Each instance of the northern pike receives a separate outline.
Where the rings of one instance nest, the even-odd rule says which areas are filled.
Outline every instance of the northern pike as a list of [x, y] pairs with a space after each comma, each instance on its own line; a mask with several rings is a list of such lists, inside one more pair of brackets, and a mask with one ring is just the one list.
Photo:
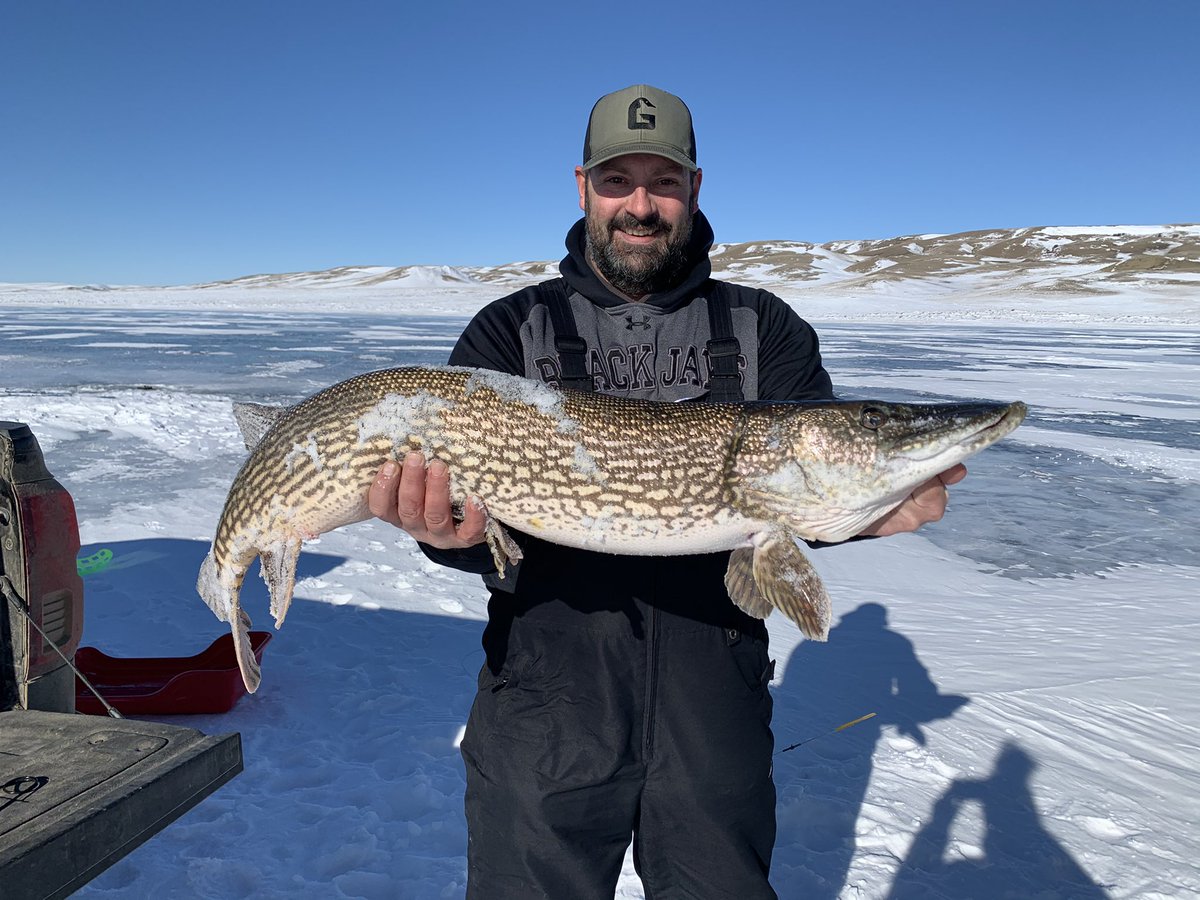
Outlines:
[[500, 578], [522, 555], [508, 528], [566, 546], [625, 555], [680, 555], [732, 550], [725, 582], [734, 604], [759, 619], [780, 608], [809, 638], [826, 639], [831, 615], [826, 590], [796, 541], [836, 542], [852, 536], [899, 504], [918, 485], [1010, 433], [1027, 411], [1021, 402], [908, 405], [868, 401], [820, 402], [667, 403], [558, 390], [536, 381], [493, 371], [447, 367], [389, 369], [355, 376], [284, 409], [240, 404], [235, 411], [250, 453], [229, 491], [210, 552], [199, 570], [198, 592], [221, 620], [230, 622], [243, 681], [253, 693], [261, 678], [249, 641], [250, 619], [239, 604], [240, 587], [251, 562], [259, 556], [277, 629], [282, 625], [291, 600], [301, 543], [340, 526], [370, 518], [367, 491], [382, 464], [416, 450], [447, 463], [453, 503], [481, 503], [487, 514], [486, 539]]

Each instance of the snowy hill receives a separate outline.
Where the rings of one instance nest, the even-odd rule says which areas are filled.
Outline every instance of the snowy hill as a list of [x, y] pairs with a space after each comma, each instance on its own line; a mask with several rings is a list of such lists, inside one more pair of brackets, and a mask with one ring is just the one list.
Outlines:
[[365, 266], [345, 266], [323, 271], [249, 276], [194, 286], [202, 289], [231, 287], [370, 287], [391, 284], [409, 287], [441, 287], [465, 285], [506, 284], [522, 285], [532, 283], [557, 274], [557, 262], [517, 262], [492, 267], [456, 267], [440, 265], [419, 265], [395, 267]]
[[799, 282], [867, 289], [880, 283], [925, 282], [984, 279], [999, 287], [1103, 294], [1139, 283], [1193, 287], [1200, 283], [1200, 225], [1049, 227], [965, 232], [946, 235], [919, 235], [867, 241], [836, 241], [819, 245], [791, 242], [724, 244], [713, 247], [713, 269], [730, 278], [782, 285]]
[[[757, 285], [778, 293], [809, 318], [824, 320], [951, 318], [955, 320], [1074, 321], [1193, 324], [1200, 322], [1200, 224], [1036, 227], [826, 242], [766, 241], [716, 244], [711, 253], [715, 277]], [[399, 312], [468, 315], [496, 297], [557, 274], [557, 261], [523, 261], [494, 266], [345, 266], [323, 271], [255, 275], [198, 285], [171, 287], [35, 284], [0, 284], [0, 298], [9, 303], [58, 306], [99, 305], [120, 308], [287, 308], [296, 305], [333, 312]]]

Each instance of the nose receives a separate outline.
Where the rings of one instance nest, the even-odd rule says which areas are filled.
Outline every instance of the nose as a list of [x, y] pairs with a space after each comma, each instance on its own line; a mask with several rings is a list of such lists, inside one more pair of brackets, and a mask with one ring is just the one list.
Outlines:
[[645, 186], [636, 186], [628, 198], [626, 206], [629, 213], [639, 219], [644, 219], [650, 216], [654, 211], [653, 199]]

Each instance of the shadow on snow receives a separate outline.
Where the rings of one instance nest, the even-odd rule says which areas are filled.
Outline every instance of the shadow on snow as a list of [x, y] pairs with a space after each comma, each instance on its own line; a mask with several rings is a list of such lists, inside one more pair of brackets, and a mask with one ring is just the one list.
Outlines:
[[[236, 898], [286, 891], [292, 896], [327, 896], [336, 892], [369, 898], [462, 896], [466, 841], [462, 809], [463, 774], [455, 740], [470, 708], [482, 659], [479, 621], [305, 601], [302, 588], [283, 629], [265, 650], [262, 688], [225, 715], [165, 718], [209, 733], [242, 732], [245, 772], [82, 890], [80, 897], [143, 895]], [[855, 828], [872, 773], [872, 757], [885, 725], [923, 745], [925, 724], [951, 716], [968, 698], [941, 693], [909, 640], [889, 627], [885, 607], [869, 602], [841, 618], [825, 644], [804, 641], [791, 656], [784, 681], [774, 688], [776, 744], [781, 748], [873, 711], [874, 718], [776, 757], [779, 831], [772, 880], [781, 897], [835, 898], [842, 892], [855, 848]], [[1106, 896], [1040, 823], [1029, 789], [1033, 758], [1015, 745], [1007, 746], [988, 779], [956, 781], [934, 807], [932, 817], [917, 836], [890, 892], [895, 900], [919, 896], [997, 898], [1017, 895], [1098, 899]], [[226, 631], [194, 592], [195, 575], [209, 546], [201, 541], [154, 539], [85, 546], [83, 557], [105, 546], [115, 554], [108, 568], [85, 578], [85, 643], [119, 656], [192, 655]], [[980, 803], [986, 828], [981, 859], [965, 859], [950, 838], [957, 812], [966, 803]], [[270, 628], [265, 587], [253, 572], [246, 580], [244, 599], [258, 628]], [[345, 560], [310, 551], [299, 558], [298, 579], [324, 576]]]
[[[435, 615], [365, 609], [306, 600], [302, 586], [283, 627], [265, 649], [262, 687], [225, 715], [164, 717], [160, 720], [213, 733], [239, 731], [242, 737], [246, 771], [80, 891], [79, 897], [162, 896], [229, 898], [283, 895], [438, 898], [463, 894], [466, 834], [462, 813], [463, 766], [455, 742], [473, 700], [482, 653], [479, 621]], [[208, 543], [163, 539], [85, 546], [82, 556], [107, 546], [115, 554], [108, 569], [85, 578], [85, 643], [119, 656], [192, 655], [226, 631], [195, 592], [194, 581]], [[271, 630], [265, 586], [253, 571], [246, 578], [245, 603], [258, 629]], [[344, 558], [306, 551], [299, 559], [298, 578], [327, 576]]]
[[[1095, 883], [1053, 836], [1042, 827], [1031, 792], [1030, 777], [1037, 764], [1028, 753], [1011, 741], [1000, 751], [993, 773], [985, 779], [957, 779], [935, 805], [931, 821], [919, 832], [893, 886], [888, 900], [935, 897], [958, 898], [1003, 898], [1016, 897], [1069, 898], [1073, 900], [1102, 900], [1110, 895]], [[981, 806], [986, 830], [982, 846], [968, 857], [949, 836], [960, 809], [972, 802]]]
[[[841, 896], [856, 847], [856, 826], [872, 774], [875, 749], [886, 725], [922, 746], [926, 741], [923, 725], [952, 716], [969, 698], [940, 692], [909, 639], [889, 627], [885, 606], [868, 602], [842, 617], [825, 643], [802, 642], [790, 659], [783, 683], [774, 688], [776, 741], [779, 748], [818, 735], [822, 737], [776, 757], [779, 830], [772, 880], [781, 895], [827, 900]], [[1011, 745], [1001, 753], [994, 776], [982, 781], [956, 781], [935, 807], [933, 821], [920, 831], [892, 889], [891, 897], [999, 898], [1020, 896], [1098, 898], [1106, 897], [1039, 822], [1026, 779], [1035, 762], [1023, 751]], [[969, 798], [983, 803], [987, 830], [981, 861], [942, 862], [955, 811]], [[837, 734], [825, 735], [832, 728], [873, 711], [876, 716]]]

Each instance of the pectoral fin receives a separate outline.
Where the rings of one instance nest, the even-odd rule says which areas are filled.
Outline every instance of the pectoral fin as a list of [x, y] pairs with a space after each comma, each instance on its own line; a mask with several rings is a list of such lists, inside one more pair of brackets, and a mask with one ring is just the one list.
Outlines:
[[302, 542], [299, 537], [290, 537], [269, 549], [260, 550], [261, 574], [268, 587], [270, 595], [270, 611], [274, 618], [276, 628], [281, 627], [291, 602], [295, 584], [296, 567]]
[[778, 608], [798, 625], [806, 637], [820, 641], [827, 639], [831, 617], [831, 603], [819, 577], [790, 534], [780, 533], [767, 536], [753, 547], [735, 550], [731, 557], [725, 583], [732, 599], [746, 613], [757, 618], [765, 618], [773, 608]]
[[507, 532], [501, 523], [489, 515], [485, 533], [499, 579], [504, 579], [508, 565], [518, 563], [523, 557], [523, 553], [520, 547]]
[[766, 619], [775, 607], [759, 591], [754, 579], [753, 563], [756, 550], [752, 547], [735, 549], [731, 555], [725, 578], [725, 584], [730, 596], [738, 607], [754, 618]]

